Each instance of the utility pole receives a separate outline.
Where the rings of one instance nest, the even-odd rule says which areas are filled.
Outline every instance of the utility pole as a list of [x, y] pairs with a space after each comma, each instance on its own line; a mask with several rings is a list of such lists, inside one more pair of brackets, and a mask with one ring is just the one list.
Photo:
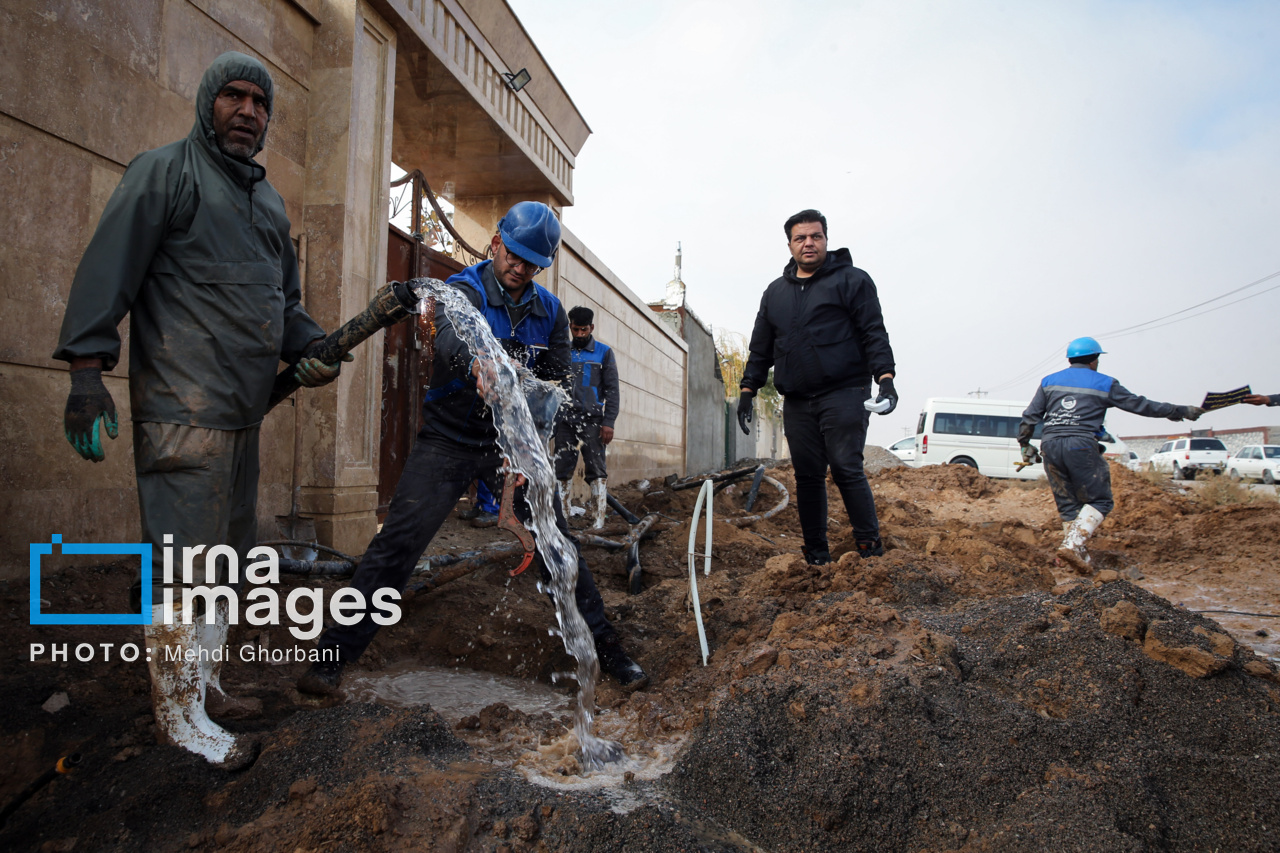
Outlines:
[[982, 398], [990, 393], [987, 391], [983, 391], [980, 387], [974, 391], [968, 392], [968, 396], [978, 398]]

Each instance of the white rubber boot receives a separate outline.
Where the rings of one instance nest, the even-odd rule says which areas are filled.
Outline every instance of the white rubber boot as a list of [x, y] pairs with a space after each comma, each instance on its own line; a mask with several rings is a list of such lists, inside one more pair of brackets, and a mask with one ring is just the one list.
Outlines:
[[1085, 505], [1067, 530], [1062, 544], [1056, 553], [1059, 557], [1073, 566], [1082, 574], [1092, 574], [1093, 570], [1090, 557], [1084, 545], [1104, 519], [1103, 514], [1091, 505]]
[[210, 716], [231, 719], [246, 719], [260, 716], [262, 711], [261, 699], [232, 697], [225, 692], [220, 683], [221, 670], [230, 652], [227, 642], [229, 629], [227, 600], [221, 598], [217, 604], [214, 624], [208, 625], [202, 615], [196, 618], [194, 627], [199, 628], [197, 637], [201, 648], [208, 650], [208, 657], [199, 661], [206, 686], [205, 708]]
[[592, 494], [595, 500], [595, 519], [592, 529], [601, 529], [604, 525], [604, 521], [607, 510], [607, 480], [603, 477], [592, 482], [591, 486], [592, 490]]
[[205, 668], [198, 659], [186, 661], [186, 653], [190, 650], [198, 652], [200, 625], [181, 625], [182, 610], [174, 608], [175, 625], [163, 625], [163, 605], [153, 607], [152, 624], [143, 629], [152, 683], [152, 699], [158, 739], [162, 742], [182, 747], [203, 757], [212, 764], [226, 770], [236, 770], [249, 765], [256, 757], [256, 742], [251, 738], [232, 735], [210, 720], [205, 711]]
[[570, 499], [570, 489], [572, 485], [572, 480], [559, 480], [559, 487], [562, 503], [562, 510], [567, 523], [572, 516], [572, 505]]

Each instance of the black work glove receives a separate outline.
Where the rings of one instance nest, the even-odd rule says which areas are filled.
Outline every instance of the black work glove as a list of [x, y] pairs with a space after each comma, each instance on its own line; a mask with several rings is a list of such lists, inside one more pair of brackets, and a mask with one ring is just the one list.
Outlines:
[[99, 424], [105, 424], [107, 434], [112, 440], [118, 436], [118, 418], [114, 401], [103, 383], [101, 369], [95, 367], [70, 370], [71, 386], [64, 414], [64, 432], [67, 439], [79, 455], [89, 461], [102, 462], [105, 458], [100, 438]]
[[750, 430], [749, 425], [753, 417], [753, 402], [756, 391], [742, 391], [740, 395], [737, 411], [737, 416], [738, 422], [744, 434], [750, 435]]
[[893, 412], [896, 408], [898, 401], [898, 396], [893, 381], [893, 377], [889, 377], [879, 381], [879, 390], [878, 394], [873, 402], [879, 404], [885, 401], [889, 402], [889, 407], [878, 413], [882, 415], [887, 415]]
[[1037, 463], [1043, 461], [1038, 449], [1028, 443], [1023, 443], [1020, 448], [1022, 461], [1028, 465]]
[[307, 346], [295, 369], [294, 378], [303, 387], [313, 388], [325, 385], [333, 381], [340, 375], [341, 363], [351, 363], [354, 359], [354, 354], [349, 352], [344, 355], [339, 363], [327, 364], [317, 358], [310, 355], [320, 344], [322, 339], [318, 339]]
[[1167, 419], [1175, 422], [1185, 420], [1195, 421], [1207, 411], [1200, 407], [1189, 405], [1177, 405]]

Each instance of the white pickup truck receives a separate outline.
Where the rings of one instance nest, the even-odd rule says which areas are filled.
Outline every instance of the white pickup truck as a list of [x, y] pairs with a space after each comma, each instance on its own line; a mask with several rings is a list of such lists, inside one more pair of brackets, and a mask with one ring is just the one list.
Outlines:
[[1229, 455], [1226, 446], [1218, 438], [1199, 438], [1193, 437], [1169, 440], [1150, 458], [1149, 465], [1151, 471], [1170, 473], [1175, 480], [1192, 480], [1199, 471], [1207, 470], [1220, 475], [1225, 469]]

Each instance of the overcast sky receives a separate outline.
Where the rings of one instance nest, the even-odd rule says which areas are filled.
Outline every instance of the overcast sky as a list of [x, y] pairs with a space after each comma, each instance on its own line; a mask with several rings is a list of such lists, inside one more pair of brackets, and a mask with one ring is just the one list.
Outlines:
[[[1065, 365], [1064, 347], [1072, 337], [1094, 335], [1108, 351], [1100, 367], [1138, 395], [1179, 403], [1199, 403], [1205, 393], [1249, 384], [1259, 393], [1280, 393], [1280, 276], [1248, 289], [1244, 286], [1280, 270], [1280, 5], [1274, 2], [884, 2], [507, 0], [592, 128], [574, 171], [575, 203], [564, 221], [644, 300], [661, 299], [680, 240], [690, 306], [707, 322], [749, 336], [761, 293], [789, 258], [781, 223], [794, 211], [813, 206], [827, 214], [831, 248], [846, 247], [877, 284], [898, 367], [899, 410], [888, 417], [873, 416], [869, 441], [885, 445], [913, 431], [925, 398], [990, 390], [989, 399], [1030, 400], [1040, 377]], [[1197, 424], [1221, 429], [1280, 423], [1280, 409], [1241, 406], [1208, 415]], [[1196, 311], [1258, 294], [1237, 304], [1155, 330], [1118, 333], [1240, 288], [1240, 293]], [[1170, 432], [1175, 425], [1112, 410], [1107, 426], [1119, 436]]]

